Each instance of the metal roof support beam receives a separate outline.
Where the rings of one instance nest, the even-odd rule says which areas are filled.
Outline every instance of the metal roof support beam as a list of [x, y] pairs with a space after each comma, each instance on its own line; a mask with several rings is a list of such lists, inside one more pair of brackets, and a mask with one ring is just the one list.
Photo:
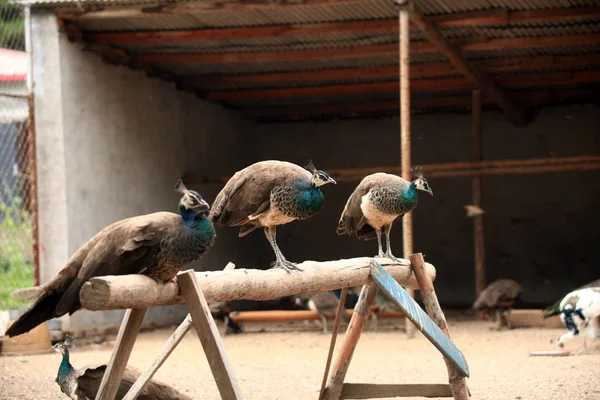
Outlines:
[[422, 12], [413, 6], [410, 11], [411, 20], [415, 26], [425, 33], [430, 41], [435, 44], [438, 50], [447, 57], [452, 64], [470, 81], [475, 84], [502, 109], [505, 115], [510, 122], [517, 126], [525, 126], [529, 121], [530, 117], [524, 108], [515, 103], [487, 73], [480, 71], [475, 68], [464, 58], [460, 52], [443, 37], [435, 26], [425, 18]]

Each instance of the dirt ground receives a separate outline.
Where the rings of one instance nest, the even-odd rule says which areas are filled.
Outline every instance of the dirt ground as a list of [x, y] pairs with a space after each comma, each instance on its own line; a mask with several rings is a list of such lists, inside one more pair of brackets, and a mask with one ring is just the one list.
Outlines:
[[[497, 332], [489, 329], [494, 323], [454, 319], [450, 321], [450, 330], [454, 341], [466, 356], [472, 374], [468, 382], [474, 400], [505, 400], [600, 399], [600, 345], [588, 343], [586, 354], [563, 357], [529, 357], [528, 350], [557, 350], [555, 341], [564, 331], [557, 329], [519, 329]], [[318, 327], [301, 323], [246, 325], [247, 332], [240, 335], [226, 335], [224, 342], [240, 385], [246, 399], [316, 399], [321, 382], [330, 336], [321, 334]], [[380, 321], [378, 332], [365, 332], [355, 352], [346, 381], [360, 383], [446, 383], [447, 378], [445, 366], [439, 353], [421, 334], [409, 341], [400, 329], [401, 321]], [[65, 399], [54, 381], [60, 358], [57, 353], [40, 355], [0, 357], [0, 400], [17, 399]], [[220, 399], [195, 331], [191, 331], [158, 372], [157, 377], [168, 382], [193, 398], [202, 399]], [[173, 330], [164, 330], [141, 333], [129, 363], [142, 369], [150, 362]], [[113, 346], [109, 344], [80, 347], [73, 350], [71, 360], [75, 367], [108, 361]], [[582, 338], [576, 338], [566, 345], [568, 349], [581, 350]]]

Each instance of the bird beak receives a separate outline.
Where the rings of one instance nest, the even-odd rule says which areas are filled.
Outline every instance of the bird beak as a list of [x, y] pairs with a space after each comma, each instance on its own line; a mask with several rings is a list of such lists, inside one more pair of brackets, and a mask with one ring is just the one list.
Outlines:
[[199, 206], [197, 208], [198, 210], [203, 211], [209, 211], [210, 209], [210, 205], [203, 199], [201, 199], [200, 202]]
[[330, 176], [328, 182], [330, 183], [337, 184], [337, 182], [332, 178]]
[[432, 196], [433, 196], [433, 193], [431, 189], [430, 188], [427, 192]]

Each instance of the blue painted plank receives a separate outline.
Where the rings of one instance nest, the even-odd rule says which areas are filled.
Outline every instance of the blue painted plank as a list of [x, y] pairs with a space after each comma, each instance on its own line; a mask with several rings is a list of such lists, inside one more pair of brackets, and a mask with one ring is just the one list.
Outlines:
[[465, 377], [469, 377], [469, 368], [463, 355], [460, 351], [453, 343], [414, 300], [384, 268], [373, 259], [371, 266], [371, 276], [381, 289], [406, 315], [443, 355], [453, 363]]

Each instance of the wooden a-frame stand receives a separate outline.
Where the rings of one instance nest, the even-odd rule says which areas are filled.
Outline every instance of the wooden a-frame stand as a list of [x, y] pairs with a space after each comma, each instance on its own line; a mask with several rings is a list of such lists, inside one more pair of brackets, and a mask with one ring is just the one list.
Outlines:
[[[393, 278], [373, 259], [371, 263], [371, 277], [374, 283], [364, 285], [330, 375], [329, 371], [346, 292], [343, 289], [337, 312], [319, 400], [360, 399], [391, 397], [452, 397], [459, 400], [467, 400], [471, 398], [464, 378], [470, 373], [463, 356], [450, 340], [445, 318], [437, 299], [431, 279], [426, 272], [423, 258], [421, 253], [410, 255], [411, 264], [421, 292], [421, 296], [429, 316], [425, 313]], [[345, 376], [379, 286], [404, 312], [407, 316], [444, 355], [449, 375], [449, 384], [428, 384], [384, 385], [343, 383]], [[124, 400], [135, 400], [156, 372], [190, 329], [193, 323], [204, 350], [221, 396], [225, 400], [243, 399], [224, 348], [222, 341], [203, 294], [196, 281], [196, 276], [191, 269], [178, 274], [177, 282], [190, 312], [186, 318], [170, 337], [154, 360], [141, 375], [124, 398]], [[95, 400], [114, 400], [126, 366], [142, 322], [146, 309], [128, 309], [122, 323], [111, 358]]]
[[[124, 398], [124, 400], [135, 400], [149, 381], [190, 329], [193, 324], [205, 353], [222, 399], [242, 400], [243, 396], [235, 378], [219, 333], [204, 296], [196, 281], [196, 277], [192, 269], [178, 274], [177, 281], [190, 313], [174, 332], [150, 365], [141, 375]], [[146, 309], [128, 309], [121, 325], [117, 338], [115, 346], [95, 400], [113, 400], [115, 397], [144, 316]]]

